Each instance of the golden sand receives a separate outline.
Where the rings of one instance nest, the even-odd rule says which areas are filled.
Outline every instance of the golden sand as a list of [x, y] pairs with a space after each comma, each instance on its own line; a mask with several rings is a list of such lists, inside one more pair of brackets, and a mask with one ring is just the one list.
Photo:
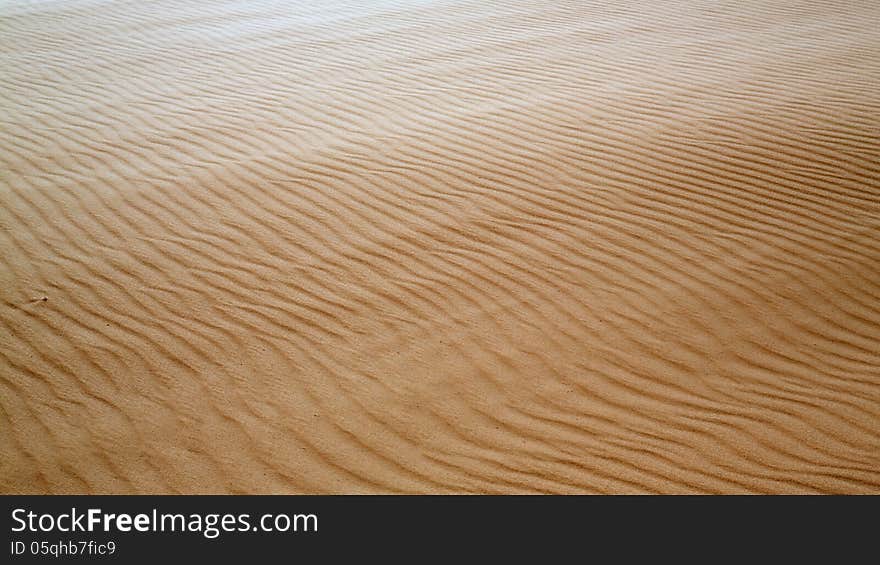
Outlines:
[[0, 259], [0, 493], [253, 492], [699, 493], [880, 492], [880, 5], [875, 1], [363, 1], [359, 2], [10, 0], [0, 2]]

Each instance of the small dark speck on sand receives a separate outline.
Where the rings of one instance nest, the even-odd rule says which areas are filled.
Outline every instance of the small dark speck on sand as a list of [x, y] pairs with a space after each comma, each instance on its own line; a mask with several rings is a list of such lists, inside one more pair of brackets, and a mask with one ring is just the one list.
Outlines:
[[46, 301], [48, 301], [48, 297], [44, 296], [43, 296], [41, 300], [45, 302]]

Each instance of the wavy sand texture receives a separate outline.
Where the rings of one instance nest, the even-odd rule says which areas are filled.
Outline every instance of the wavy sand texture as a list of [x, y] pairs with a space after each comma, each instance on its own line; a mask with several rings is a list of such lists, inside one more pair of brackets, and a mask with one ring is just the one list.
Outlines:
[[3, 136], [0, 140], [0, 492], [616, 492], [880, 492], [880, 6], [876, 1], [509, 1], [455, 0], [287, 2], [267, 0], [50, 0], [0, 3]]

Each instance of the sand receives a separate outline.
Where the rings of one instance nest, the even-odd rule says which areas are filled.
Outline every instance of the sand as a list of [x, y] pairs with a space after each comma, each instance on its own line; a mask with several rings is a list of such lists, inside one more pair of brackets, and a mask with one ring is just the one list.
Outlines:
[[269, 1], [11, 0], [0, 3], [0, 116], [0, 493], [880, 493], [880, 5], [873, 1], [537, 1], [429, 0], [293, 2]]

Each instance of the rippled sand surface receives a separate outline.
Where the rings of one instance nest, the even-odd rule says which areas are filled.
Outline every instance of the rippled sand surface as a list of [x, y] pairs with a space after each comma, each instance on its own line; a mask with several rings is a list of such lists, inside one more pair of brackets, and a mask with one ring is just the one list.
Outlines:
[[5, 0], [0, 5], [0, 492], [252, 492], [701, 493], [880, 492], [880, 5], [875, 1], [443, 1]]

